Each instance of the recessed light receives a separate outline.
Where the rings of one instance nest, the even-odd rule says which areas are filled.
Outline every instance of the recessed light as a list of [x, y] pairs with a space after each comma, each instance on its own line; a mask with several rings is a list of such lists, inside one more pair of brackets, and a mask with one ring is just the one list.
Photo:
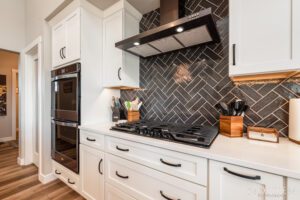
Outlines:
[[179, 33], [184, 31], [184, 28], [182, 27], [179, 27], [175, 30]]
[[136, 46], [139, 46], [141, 44], [138, 42], [134, 42], [135, 47]]

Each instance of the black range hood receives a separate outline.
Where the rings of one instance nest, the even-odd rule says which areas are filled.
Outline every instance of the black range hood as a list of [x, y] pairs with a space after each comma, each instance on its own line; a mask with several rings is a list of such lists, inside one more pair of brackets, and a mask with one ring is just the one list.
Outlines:
[[184, 8], [185, 0], [161, 0], [161, 26], [139, 34], [124, 40], [116, 43], [115, 46], [130, 53], [144, 58], [177, 50], [202, 44], [211, 43], [216, 43], [220, 42], [220, 37], [212, 16], [211, 8], [206, 9], [186, 17], [180, 18], [180, 17], [184, 16]]

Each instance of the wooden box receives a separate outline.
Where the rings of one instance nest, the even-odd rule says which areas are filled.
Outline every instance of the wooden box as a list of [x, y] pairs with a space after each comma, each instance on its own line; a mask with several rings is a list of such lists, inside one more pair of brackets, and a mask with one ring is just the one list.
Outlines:
[[127, 114], [127, 121], [130, 122], [139, 121], [140, 119], [140, 112], [138, 111], [128, 111]]
[[253, 127], [250, 127], [250, 125], [247, 129], [247, 135], [248, 139], [257, 140], [262, 141], [275, 143], [279, 143], [279, 131], [278, 133], [277, 129], [273, 128]]
[[225, 116], [221, 115], [220, 118], [220, 134], [224, 135], [228, 137], [243, 137], [243, 117], [241, 116]]

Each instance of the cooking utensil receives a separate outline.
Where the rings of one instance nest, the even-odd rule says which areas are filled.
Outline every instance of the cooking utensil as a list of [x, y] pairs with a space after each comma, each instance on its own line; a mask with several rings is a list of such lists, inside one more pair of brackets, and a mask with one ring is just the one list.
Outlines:
[[230, 115], [229, 114], [229, 108], [227, 104], [223, 102], [220, 102], [220, 107], [221, 105], [223, 112], [224, 110], [223, 114], [226, 116]]

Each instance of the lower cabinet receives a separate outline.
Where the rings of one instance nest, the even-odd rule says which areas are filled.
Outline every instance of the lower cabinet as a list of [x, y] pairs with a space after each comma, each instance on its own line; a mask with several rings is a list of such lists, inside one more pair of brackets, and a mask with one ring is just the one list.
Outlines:
[[80, 178], [78, 174], [76, 174], [58, 163], [54, 161], [52, 163], [53, 166], [52, 171], [53, 169], [53, 174], [58, 178], [65, 183], [74, 190], [79, 193], [81, 192], [80, 187]]
[[138, 200], [173, 200], [177, 199], [188, 200], [207, 200], [207, 192], [206, 187], [189, 182], [169, 175], [144, 166], [106, 153], [105, 170], [105, 179], [106, 183], [114, 186], [120, 190], [125, 192], [129, 195], [133, 197]]
[[209, 166], [209, 199], [212, 200], [285, 200], [285, 194], [284, 177], [263, 172], [241, 167], [237, 166], [214, 161], [210, 161]]
[[84, 145], [80, 145], [80, 162], [81, 184], [81, 192], [84, 197], [89, 200], [104, 200], [104, 154], [103, 152], [90, 147]]
[[124, 193], [118, 189], [114, 187], [109, 184], [105, 184], [105, 200], [136, 200], [132, 197], [131, 197], [128, 195]]
[[300, 198], [300, 180], [289, 178], [288, 177], [287, 184], [287, 200], [299, 200]]

